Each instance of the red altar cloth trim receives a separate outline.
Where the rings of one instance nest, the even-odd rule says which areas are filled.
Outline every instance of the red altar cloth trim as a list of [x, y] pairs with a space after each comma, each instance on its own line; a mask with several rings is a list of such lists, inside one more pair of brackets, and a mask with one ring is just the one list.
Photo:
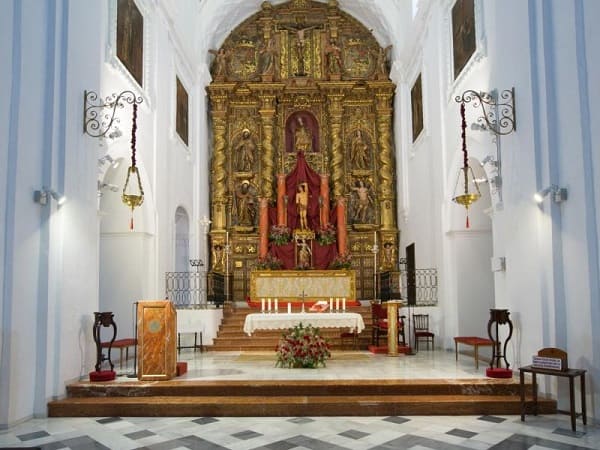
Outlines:
[[[287, 308], [287, 304], [290, 303], [294, 307], [302, 307], [302, 301], [294, 301], [288, 302], [287, 300], [279, 299], [278, 302], [280, 308]], [[246, 301], [250, 308], [261, 308], [261, 303], [260, 298], [258, 301], [247, 298]], [[350, 300], [346, 299], [346, 308], [361, 306], [360, 302], [356, 300]], [[304, 302], [305, 309], [310, 307], [319, 300], [308, 300]]]

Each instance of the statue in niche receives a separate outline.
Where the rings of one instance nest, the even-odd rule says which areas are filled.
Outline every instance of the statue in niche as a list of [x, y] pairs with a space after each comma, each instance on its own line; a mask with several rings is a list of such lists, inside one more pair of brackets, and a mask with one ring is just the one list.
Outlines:
[[261, 75], [273, 75], [275, 67], [275, 63], [277, 56], [278, 52], [273, 37], [271, 37], [265, 44], [264, 42], [260, 52], [260, 64], [259, 68]]
[[255, 192], [248, 180], [244, 180], [235, 188], [235, 196], [234, 211], [237, 217], [238, 226], [253, 227], [256, 219], [256, 211]]
[[325, 53], [327, 58], [328, 68], [329, 74], [337, 75], [341, 74], [342, 70], [341, 51], [340, 47], [337, 45], [336, 40], [331, 40], [325, 49]]
[[253, 169], [255, 161], [256, 145], [249, 129], [243, 129], [241, 137], [234, 147], [235, 163], [235, 170], [242, 172], [249, 172]]
[[299, 220], [300, 229], [304, 230], [308, 228], [307, 218], [308, 204], [308, 182], [303, 182], [298, 185], [295, 199]]
[[209, 49], [209, 52], [215, 55], [215, 59], [213, 65], [213, 73], [212, 73], [214, 80], [224, 81], [227, 74], [227, 60], [229, 56], [229, 51], [224, 48], [220, 48], [219, 50]]
[[310, 129], [304, 124], [304, 120], [299, 115], [298, 119], [298, 124], [294, 133], [294, 146], [296, 151], [300, 151], [305, 152], [312, 150], [312, 133]]
[[224, 249], [222, 243], [218, 242], [213, 244], [212, 251], [212, 270], [216, 272], [224, 272], [225, 265], [224, 258]]
[[369, 142], [365, 139], [364, 134], [361, 129], [357, 129], [352, 137], [350, 149], [351, 151], [350, 160], [354, 169], [358, 169], [360, 170], [369, 168], [369, 162], [371, 159], [371, 148]]
[[372, 216], [374, 204], [373, 198], [371, 194], [371, 187], [365, 183], [362, 179], [359, 179], [351, 189], [354, 194], [353, 205], [354, 205], [352, 218], [354, 222], [364, 224], [369, 223], [369, 220]]
[[393, 270], [395, 267], [395, 256], [396, 250], [393, 242], [388, 241], [383, 244], [382, 263], [382, 269], [387, 270]]

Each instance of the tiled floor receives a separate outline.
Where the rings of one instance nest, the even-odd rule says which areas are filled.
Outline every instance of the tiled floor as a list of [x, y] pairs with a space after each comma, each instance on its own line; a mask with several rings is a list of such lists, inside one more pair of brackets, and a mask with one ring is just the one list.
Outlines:
[[[126, 417], [55, 419], [33, 419], [0, 432], [0, 448], [25, 447], [29, 448], [85, 450], [92, 449], [263, 449], [278, 450], [301, 449], [321, 450], [336, 449], [515, 449], [600, 449], [600, 427], [589, 420], [585, 427], [578, 418], [576, 432], [571, 432], [569, 416], [560, 414], [548, 416], [527, 416], [523, 423], [518, 416], [421, 416], [393, 417], [319, 417], [316, 410], [314, 417], [260, 418], [236, 417], [136, 418]], [[265, 379], [276, 377], [281, 379], [408, 378], [444, 378], [483, 377], [484, 363], [476, 372], [472, 357], [463, 354], [455, 361], [453, 352], [423, 351], [417, 355], [392, 358], [382, 355], [359, 354], [355, 355], [341, 353], [334, 356], [325, 369], [275, 369], [269, 354], [199, 353], [182, 351], [179, 360], [188, 360], [189, 370], [184, 379]], [[126, 380], [126, 373], [133, 373], [133, 367], [125, 367], [120, 378]]]

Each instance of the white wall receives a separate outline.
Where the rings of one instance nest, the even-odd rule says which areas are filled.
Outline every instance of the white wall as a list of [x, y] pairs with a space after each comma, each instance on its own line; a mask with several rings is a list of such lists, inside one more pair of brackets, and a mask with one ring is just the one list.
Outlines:
[[[423, 35], [413, 40], [423, 42], [411, 49], [412, 54], [423, 53], [418, 57], [405, 56], [403, 61], [422, 60], [422, 69], [428, 82], [424, 83], [425, 136], [415, 150], [404, 141], [399, 159], [408, 163], [401, 171], [408, 178], [409, 196], [408, 219], [403, 227], [401, 247], [416, 241], [418, 261], [430, 261], [441, 272], [438, 327], [448, 349], [452, 336], [471, 330], [476, 334], [484, 332], [488, 317], [482, 304], [477, 303], [476, 296], [483, 297], [490, 286], [489, 298], [495, 298], [493, 306], [509, 309], [516, 329], [507, 355], [512, 368], [530, 363], [532, 355], [542, 347], [557, 346], [568, 351], [570, 365], [590, 370], [588, 402], [595, 416], [599, 416], [598, 387], [600, 351], [592, 345], [598, 341], [600, 312], [599, 304], [598, 209], [600, 155], [596, 150], [600, 131], [592, 125], [598, 114], [591, 99], [598, 97], [598, 86], [592, 82], [600, 74], [596, 49], [600, 43], [599, 33], [591, 17], [600, 18], [598, 2], [586, 0], [568, 3], [557, 1], [475, 1], [482, 26], [478, 31], [480, 51], [455, 82], [449, 76], [448, 14], [452, 1], [443, 2], [432, 13], [425, 28], [416, 18], [414, 27]], [[509, 89], [514, 86], [516, 94], [517, 131], [501, 138], [502, 174], [502, 202], [491, 199], [490, 221], [477, 203], [470, 214], [473, 229], [461, 231], [456, 221], [456, 210], [464, 208], [450, 203], [455, 174], [460, 164], [459, 117], [454, 97], [469, 89], [488, 91]], [[487, 154], [496, 155], [491, 136], [469, 129], [479, 114], [467, 104], [467, 142], [470, 155], [481, 161]], [[560, 205], [547, 198], [540, 207], [532, 201], [532, 193], [551, 184], [569, 188], [569, 199]], [[490, 255], [506, 257], [506, 271], [492, 274], [488, 266]], [[565, 385], [549, 382], [543, 389], [558, 392], [561, 407], [566, 407]], [[418, 182], [433, 177], [444, 180], [444, 188], [424, 190]], [[434, 234], [444, 236], [440, 246], [427, 245], [432, 224]], [[469, 281], [470, 275], [479, 266], [486, 267], [474, 286]], [[401, 121], [411, 114], [406, 110], [397, 118], [396, 129], [409, 130]], [[412, 82], [410, 68], [404, 79], [409, 87]], [[475, 296], [466, 298], [461, 292], [471, 291]], [[483, 230], [491, 228], [491, 235], [486, 238]]]

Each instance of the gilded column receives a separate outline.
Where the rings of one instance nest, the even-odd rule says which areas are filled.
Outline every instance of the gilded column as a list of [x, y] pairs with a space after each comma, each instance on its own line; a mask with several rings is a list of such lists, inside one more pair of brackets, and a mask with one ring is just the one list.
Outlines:
[[388, 82], [373, 82], [368, 84], [374, 89], [376, 101], [375, 105], [377, 117], [377, 130], [379, 153], [379, 178], [378, 195], [381, 205], [381, 230], [392, 230], [396, 229], [395, 211], [394, 166], [394, 158], [392, 142], [392, 117], [393, 111], [391, 103], [394, 93], [394, 87], [392, 83]]
[[351, 84], [341, 82], [339, 83], [328, 83], [319, 86], [325, 91], [328, 102], [327, 102], [329, 121], [330, 135], [330, 153], [329, 155], [331, 179], [333, 187], [333, 195], [335, 200], [344, 195], [345, 188], [344, 177], [344, 167], [343, 169], [344, 158], [342, 144], [342, 126], [343, 104], [344, 93], [345, 89], [350, 89]]
[[211, 112], [212, 116], [213, 136], [212, 162], [211, 166], [212, 216], [212, 231], [226, 230], [227, 225], [227, 220], [226, 216], [227, 206], [227, 185], [226, 181], [227, 173], [226, 169], [227, 155], [226, 151], [227, 147], [226, 129], [227, 117], [228, 93], [233, 89], [234, 84], [220, 83], [222, 84], [214, 84], [208, 87], [209, 96], [212, 107]]

